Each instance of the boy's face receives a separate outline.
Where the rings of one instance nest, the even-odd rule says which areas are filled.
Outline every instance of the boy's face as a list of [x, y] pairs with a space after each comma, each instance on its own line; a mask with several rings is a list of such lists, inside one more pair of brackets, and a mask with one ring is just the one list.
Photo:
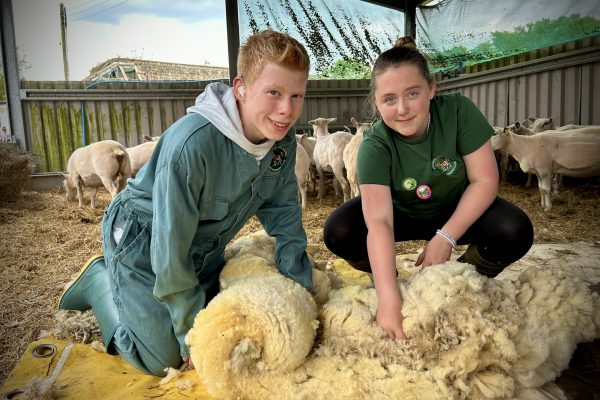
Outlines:
[[307, 78], [306, 72], [291, 70], [275, 63], [267, 63], [254, 83], [246, 83], [243, 78], [237, 76], [234, 82], [234, 92], [238, 101], [238, 106], [245, 135], [249, 141], [256, 144], [266, 139], [276, 141], [282, 139], [297, 120], [301, 113], [306, 92]]

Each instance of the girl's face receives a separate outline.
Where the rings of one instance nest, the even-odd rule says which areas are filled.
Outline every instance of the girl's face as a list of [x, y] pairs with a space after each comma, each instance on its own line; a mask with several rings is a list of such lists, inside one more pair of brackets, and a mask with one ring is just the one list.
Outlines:
[[374, 96], [375, 104], [385, 123], [403, 137], [414, 139], [423, 137], [426, 133], [429, 119], [429, 110], [430, 100], [435, 96], [435, 84], [430, 84], [415, 65], [408, 63], [397, 67], [391, 67], [376, 77]]
[[251, 84], [244, 82], [243, 78], [237, 76], [234, 81], [234, 92], [238, 101], [238, 107], [245, 135], [253, 143], [259, 143], [265, 139], [276, 141], [282, 139], [297, 120], [302, 112], [307, 83], [307, 73], [302, 71], [295, 71], [274, 63], [268, 63], [263, 69], [258, 78]]

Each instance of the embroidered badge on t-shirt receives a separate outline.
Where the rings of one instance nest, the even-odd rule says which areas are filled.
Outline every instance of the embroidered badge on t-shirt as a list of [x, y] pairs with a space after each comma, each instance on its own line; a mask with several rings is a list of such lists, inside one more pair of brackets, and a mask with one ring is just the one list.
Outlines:
[[443, 156], [436, 156], [432, 161], [432, 169], [440, 171], [447, 175], [452, 175], [455, 171], [458, 165], [457, 161], [448, 158]]
[[411, 191], [409, 190], [414, 190], [417, 186], [417, 182], [414, 178], [410, 177], [406, 177], [402, 182], [402, 187], [406, 190]]
[[269, 166], [269, 170], [275, 172], [280, 170], [285, 162], [287, 158], [287, 151], [282, 147], [278, 147], [273, 150], [273, 157]]

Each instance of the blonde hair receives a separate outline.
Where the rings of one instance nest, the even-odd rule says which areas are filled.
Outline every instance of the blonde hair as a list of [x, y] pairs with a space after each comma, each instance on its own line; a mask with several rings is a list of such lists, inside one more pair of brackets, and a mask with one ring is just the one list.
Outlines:
[[240, 48], [237, 63], [237, 71], [238, 75], [242, 76], [246, 82], [251, 83], [258, 77], [267, 63], [272, 62], [295, 71], [305, 71], [307, 76], [310, 66], [308, 54], [303, 45], [295, 39], [286, 34], [267, 29], [259, 32], [250, 36]]

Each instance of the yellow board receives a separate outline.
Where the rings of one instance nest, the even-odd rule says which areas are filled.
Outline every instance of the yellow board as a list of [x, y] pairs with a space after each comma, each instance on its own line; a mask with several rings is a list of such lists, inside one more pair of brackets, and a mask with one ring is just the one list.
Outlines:
[[[206, 391], [195, 371], [185, 371], [169, 382], [162, 385], [158, 384], [162, 378], [146, 374], [132, 367], [121, 356], [113, 356], [93, 350], [90, 345], [74, 344], [70, 350], [63, 367], [61, 368], [53, 387], [57, 392], [58, 398], [73, 399], [98, 399], [107, 400], [138, 399], [180, 399], [215, 400]], [[25, 388], [34, 377], [44, 378], [52, 375], [65, 349], [69, 342], [52, 338], [45, 338], [31, 344], [7, 379], [0, 393], [3, 399], [10, 393]], [[46, 358], [35, 358], [32, 352], [39, 344], [47, 344], [56, 346], [56, 354]], [[190, 389], [184, 389], [177, 386], [187, 382], [192, 384]], [[19, 393], [7, 397], [16, 400], [23, 397]]]

